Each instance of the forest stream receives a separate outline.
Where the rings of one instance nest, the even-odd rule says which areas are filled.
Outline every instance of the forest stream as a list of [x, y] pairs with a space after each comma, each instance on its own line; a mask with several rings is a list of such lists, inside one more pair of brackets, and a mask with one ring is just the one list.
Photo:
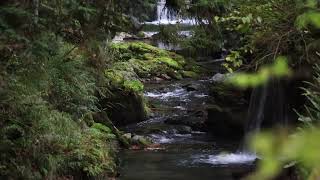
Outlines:
[[237, 179], [249, 172], [254, 168], [254, 164], [255, 156], [242, 153], [238, 153], [239, 142], [218, 138], [211, 134], [202, 130], [200, 126], [195, 125], [191, 128], [190, 126], [182, 125], [177, 121], [182, 118], [184, 122], [195, 121], [195, 116], [201, 124], [206, 115], [204, 109], [208, 95], [207, 86], [211, 80], [209, 77], [198, 80], [186, 80], [171, 82], [160, 84], [148, 84], [146, 88], [145, 95], [149, 100], [154, 108], [152, 117], [146, 121], [131, 125], [126, 127], [126, 131], [149, 137], [160, 146], [143, 150], [124, 150], [121, 155], [122, 162], [121, 179], [134, 179], [138, 180], [143, 179], [173, 179], [196, 179], [201, 177], [201, 179], [222, 179], [226, 180]]

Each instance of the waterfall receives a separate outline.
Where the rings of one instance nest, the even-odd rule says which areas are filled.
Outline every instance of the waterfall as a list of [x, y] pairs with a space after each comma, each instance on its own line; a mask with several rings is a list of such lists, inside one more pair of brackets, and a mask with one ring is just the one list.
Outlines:
[[248, 113], [248, 120], [246, 130], [245, 128], [246, 133], [254, 133], [260, 131], [260, 126], [264, 118], [264, 111], [266, 102], [267, 94], [267, 86], [269, 85], [263, 85], [265, 86], [255, 88], [252, 92], [250, 100], [249, 108]]
[[166, 5], [166, 0], [159, 0], [157, 4], [157, 18], [158, 22], [162, 22], [164, 23], [172, 21], [177, 20], [175, 15], [172, 13], [170, 12], [169, 14], [169, 10], [166, 8], [165, 3]]
[[[195, 25], [196, 23], [197, 22], [193, 19], [191, 19], [185, 18], [180, 16], [176, 13], [169, 11], [167, 7], [166, 6], [166, 0], [158, 0], [157, 5], [157, 18], [155, 21], [149, 22], [145, 22], [145, 24], [153, 24], [157, 25], [161, 24], [164, 25], [171, 24], [175, 24], [179, 23], [180, 24], [191, 25]], [[187, 3], [190, 1], [186, 0]]]
[[[277, 126], [286, 126], [287, 122], [288, 109], [285, 97], [284, 84], [281, 80], [271, 80], [270, 82], [263, 86], [255, 88], [252, 92], [250, 100], [250, 105], [249, 105], [247, 125], [246, 124], [245, 133], [244, 145], [245, 147], [248, 139], [251, 135], [259, 132], [261, 128], [271, 128]], [[246, 150], [246, 147], [242, 148], [242, 149]]]

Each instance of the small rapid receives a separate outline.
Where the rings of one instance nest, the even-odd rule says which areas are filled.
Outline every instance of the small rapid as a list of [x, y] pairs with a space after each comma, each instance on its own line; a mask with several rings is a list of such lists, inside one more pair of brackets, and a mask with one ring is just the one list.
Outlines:
[[257, 161], [257, 156], [253, 154], [243, 153], [232, 153], [228, 154], [210, 155], [206, 157], [198, 157], [200, 156], [195, 157], [195, 158], [194, 162], [201, 163], [205, 163], [215, 165], [226, 165], [243, 164], [247, 164], [254, 163], [256, 159]]
[[131, 133], [145, 136], [150, 138], [156, 144], [156, 148], [146, 148], [146, 150], [128, 150], [123, 153], [123, 175], [121, 179], [139, 180], [144, 179], [161, 180], [159, 179], [178, 180], [184, 179], [189, 180], [198, 179], [200, 174], [202, 179], [207, 180], [211, 179], [232, 180], [236, 179], [234, 174], [245, 174], [251, 171], [257, 157], [253, 155], [242, 153], [236, 153], [239, 146], [239, 142], [222, 139], [213, 136], [203, 127], [207, 116], [205, 112], [209, 95], [208, 86], [213, 82], [223, 78], [219, 75], [214, 77], [209, 77], [197, 80], [174, 81], [157, 84], [146, 84], [146, 91], [143, 93], [148, 100], [152, 111], [151, 116], [148, 120], [128, 126], [126, 131]]

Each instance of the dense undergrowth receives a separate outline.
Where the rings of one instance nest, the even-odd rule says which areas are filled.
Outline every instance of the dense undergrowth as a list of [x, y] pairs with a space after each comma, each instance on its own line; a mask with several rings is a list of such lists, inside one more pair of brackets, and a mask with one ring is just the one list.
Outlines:
[[[303, 109], [303, 102], [299, 102], [301, 106], [295, 110], [303, 123], [289, 133], [287, 129], [276, 131], [272, 128], [270, 133], [259, 134], [253, 141], [253, 148], [263, 157], [258, 166], [258, 172], [252, 176], [252, 179], [273, 179], [288, 169], [292, 168], [297, 170], [295, 179], [319, 179], [319, 145], [318, 141], [319, 137], [319, 69], [318, 65], [320, 57], [319, 33], [320, 23], [319, 1], [311, 0], [290, 0], [268, 1], [263, 0], [241, 1], [222, 1], [196, 0], [188, 2], [177, 0], [167, 0], [168, 7], [178, 13], [193, 17], [199, 22], [199, 28], [193, 31], [194, 35], [188, 42], [196, 41], [196, 45], [189, 44], [192, 49], [199, 49], [198, 45], [204, 45], [203, 49], [208, 48], [210, 54], [223, 48], [227, 49], [224, 66], [230, 73], [243, 71], [232, 79], [238, 87], [256, 87], [272, 81], [279, 72], [291, 75], [283, 79], [287, 82], [294, 82], [301, 85], [305, 92], [301, 93], [297, 86], [288, 87], [284, 93], [298, 92], [307, 98]], [[309, 81], [310, 83], [302, 85], [301, 81]], [[279, 65], [286, 59], [288, 64]]]
[[[62, 1], [23, 1], [7, 0], [0, 3], [0, 52], [1, 56], [0, 69], [0, 179], [30, 179], [97, 178], [105, 178], [116, 175], [116, 150], [120, 143], [127, 147], [128, 143], [109, 119], [107, 112], [118, 102], [109, 97], [115, 97], [132, 99], [131, 93], [137, 93], [139, 97], [144, 89], [140, 78], [155, 76], [158, 70], [166, 69], [179, 77], [185, 63], [183, 58], [175, 54], [157, 49], [151, 46], [143, 44], [122, 44], [122, 46], [130, 46], [132, 51], [124, 52], [115, 45], [110, 46], [105, 40], [120, 30], [135, 30], [135, 20], [133, 16], [139, 14], [140, 21], [149, 17], [146, 11], [140, 13], [132, 10], [131, 1], [78, 1], [74, 0]], [[148, 1], [137, 1], [141, 10], [147, 7], [154, 7], [154, 2]], [[145, 58], [138, 57], [140, 53], [144, 53]], [[147, 110], [144, 102], [142, 110]], [[122, 57], [128, 55], [129, 59]], [[114, 123], [118, 119], [112, 119]]]

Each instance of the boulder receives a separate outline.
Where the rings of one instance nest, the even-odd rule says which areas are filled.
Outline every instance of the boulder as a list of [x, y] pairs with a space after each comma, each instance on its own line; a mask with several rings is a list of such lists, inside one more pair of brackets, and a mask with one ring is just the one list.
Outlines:
[[[111, 120], [116, 126], [123, 126], [143, 121], [147, 119], [148, 114], [148, 110], [144, 99], [142, 94], [138, 93], [130, 92], [124, 92], [120, 90], [116, 91], [113, 91], [113, 95], [110, 97], [103, 99], [101, 103], [100, 103], [103, 108], [105, 109]], [[111, 106], [109, 102], [114, 102]]]
[[244, 106], [248, 103], [247, 102], [245, 98], [245, 91], [241, 89], [238, 89], [230, 85], [226, 84], [222, 82], [217, 82], [219, 83], [213, 83], [210, 88], [209, 91], [209, 95], [214, 98], [215, 104], [224, 106], [228, 107], [229, 106]]
[[129, 140], [132, 138], [132, 134], [131, 133], [127, 133], [123, 135], [123, 137]]
[[175, 128], [178, 134], [191, 134], [192, 132], [192, 128], [190, 126], [186, 126], [182, 125], [183, 126], [176, 126]]
[[182, 76], [185, 78], [197, 78], [199, 75], [196, 73], [192, 71], [182, 71]]
[[226, 75], [224, 74], [218, 73], [216, 74], [210, 79], [211, 81], [219, 83], [220, 81], [220, 83], [224, 81], [226, 79]]
[[188, 85], [184, 85], [183, 88], [184, 88], [188, 91], [195, 91], [199, 90], [200, 86], [199, 84], [186, 84]]
[[242, 138], [244, 134], [244, 129], [246, 125], [247, 119], [246, 121], [247, 112], [245, 108], [239, 108], [241, 109], [233, 108], [223, 108], [216, 105], [212, 105], [207, 108], [208, 113], [208, 117], [205, 123], [207, 127], [210, 132], [216, 135], [220, 135], [224, 137], [237, 138]]
[[149, 139], [143, 136], [138, 135], [134, 135], [132, 138], [132, 143], [136, 145], [148, 146], [149, 145], [152, 143]]
[[171, 117], [164, 121], [166, 124], [177, 125], [181, 125], [188, 126], [192, 128], [192, 130], [198, 131], [202, 131], [206, 129], [205, 126], [205, 118], [201, 117], [195, 117], [187, 115], [186, 116], [178, 117]]

